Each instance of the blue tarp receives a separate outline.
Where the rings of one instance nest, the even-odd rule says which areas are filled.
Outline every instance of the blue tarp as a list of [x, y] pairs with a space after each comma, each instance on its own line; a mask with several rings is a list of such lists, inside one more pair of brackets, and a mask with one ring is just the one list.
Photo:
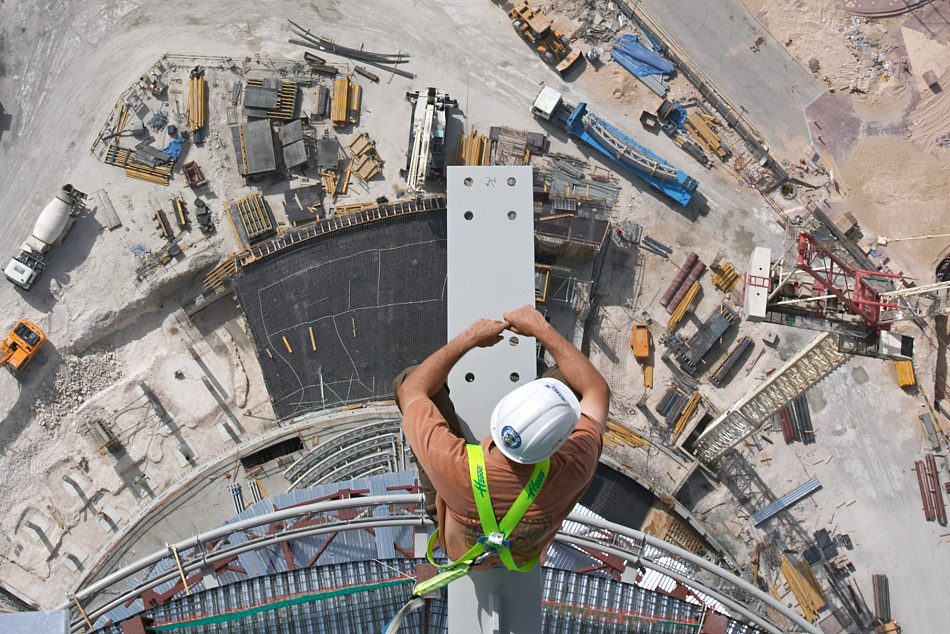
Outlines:
[[173, 162], [179, 158], [182, 152], [182, 145], [184, 140], [181, 136], [171, 141], [171, 143], [161, 150], [170, 156]]
[[635, 76], [640, 77], [651, 75], [669, 75], [673, 73], [674, 67], [670, 61], [656, 54], [638, 41], [638, 36], [631, 34], [623, 34], [614, 41], [614, 47], [611, 51], [611, 57]]
[[687, 118], [687, 113], [685, 107], [678, 102], [674, 102], [673, 109], [667, 116], [667, 121], [672, 121], [676, 124], [678, 129], [683, 130], [685, 129], [685, 125]]

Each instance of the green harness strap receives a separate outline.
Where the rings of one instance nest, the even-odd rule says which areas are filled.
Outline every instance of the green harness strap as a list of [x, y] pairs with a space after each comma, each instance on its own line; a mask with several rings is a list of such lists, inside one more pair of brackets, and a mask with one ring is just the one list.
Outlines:
[[468, 552], [457, 560], [445, 565], [436, 564], [433, 559], [434, 544], [438, 537], [438, 528], [428, 541], [427, 557], [432, 564], [446, 571], [415, 586], [413, 595], [423, 596], [467, 574], [475, 562], [484, 554], [497, 554], [508, 570], [526, 572], [532, 569], [538, 561], [540, 554], [520, 566], [514, 563], [507, 538], [515, 529], [540, 491], [549, 471], [550, 458], [535, 465], [528, 482], [501, 521], [497, 522], [488, 487], [483, 449], [480, 445], [466, 444], [473, 494], [484, 534]]

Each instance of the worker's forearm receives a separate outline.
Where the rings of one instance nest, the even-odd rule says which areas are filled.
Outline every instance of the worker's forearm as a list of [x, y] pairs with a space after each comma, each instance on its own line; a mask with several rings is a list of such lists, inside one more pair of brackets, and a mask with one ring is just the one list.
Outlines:
[[597, 393], [603, 393], [609, 391], [606, 382], [590, 361], [573, 345], [557, 332], [553, 326], [546, 324], [537, 335], [537, 338], [554, 359], [568, 384], [583, 397]]
[[470, 350], [475, 347], [475, 343], [466, 331], [457, 336], [427, 358], [406, 378], [400, 391], [421, 396], [432, 397], [446, 382], [449, 373], [456, 363]]

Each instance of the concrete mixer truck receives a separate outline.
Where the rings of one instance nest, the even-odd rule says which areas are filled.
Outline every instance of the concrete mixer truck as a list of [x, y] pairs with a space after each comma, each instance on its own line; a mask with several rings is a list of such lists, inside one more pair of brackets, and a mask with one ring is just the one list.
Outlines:
[[68, 184], [63, 186], [57, 195], [43, 210], [37, 220], [31, 236], [21, 245], [19, 254], [13, 258], [5, 270], [6, 277], [13, 283], [28, 291], [47, 266], [49, 252], [54, 245], [59, 245], [83, 208], [82, 202], [87, 196]]

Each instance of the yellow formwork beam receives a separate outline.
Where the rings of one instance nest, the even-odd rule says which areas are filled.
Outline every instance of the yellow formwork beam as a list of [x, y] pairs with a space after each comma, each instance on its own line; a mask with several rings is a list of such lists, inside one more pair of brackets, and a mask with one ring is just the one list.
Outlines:
[[904, 360], [902, 361], [895, 361], [895, 367], [897, 374], [899, 385], [901, 388], [916, 386], [916, 378], [912, 360]]
[[348, 121], [349, 96], [348, 95], [350, 82], [348, 77], [344, 76], [335, 81], [331, 115], [331, 119], [334, 127], [342, 127], [346, 125]]
[[676, 328], [687, 311], [689, 306], [699, 291], [700, 283], [697, 279], [693, 284], [673, 312], [667, 326], [667, 331], [672, 332]]

